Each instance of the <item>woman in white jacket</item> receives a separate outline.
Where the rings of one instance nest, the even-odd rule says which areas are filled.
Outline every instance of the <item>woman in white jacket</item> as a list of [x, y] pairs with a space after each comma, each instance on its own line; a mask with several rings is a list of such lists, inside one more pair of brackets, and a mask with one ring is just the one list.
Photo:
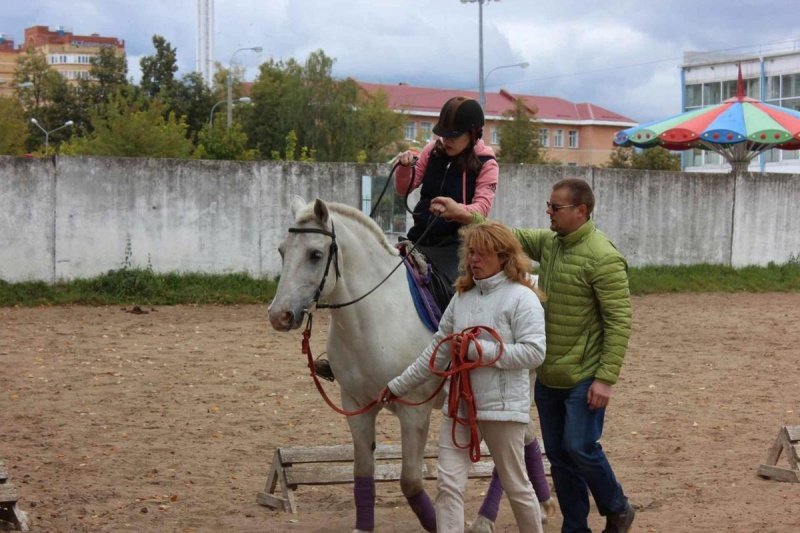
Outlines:
[[[491, 221], [462, 228], [461, 274], [456, 283], [457, 293], [443, 314], [438, 331], [432, 342], [402, 374], [390, 382], [381, 397], [386, 402], [402, 396], [432, 377], [430, 358], [439, 345], [433, 365], [439, 372], [445, 370], [451, 362], [451, 353], [460, 353], [463, 336], [456, 335], [452, 342], [440, 342], [447, 337], [475, 326], [492, 328], [502, 340], [502, 345], [484, 329], [475, 343], [470, 343], [467, 354], [469, 360], [477, 360], [479, 350], [485, 363], [499, 357], [493, 365], [474, 368], [469, 373], [475, 404], [479, 436], [487, 444], [510, 502], [519, 530], [541, 532], [541, 515], [536, 495], [526, 473], [523, 451], [525, 430], [530, 418], [530, 370], [542, 364], [545, 353], [544, 314], [538, 291], [529, 278], [531, 263], [510, 229], [501, 223]], [[437, 531], [462, 533], [464, 529], [464, 497], [470, 463], [470, 453], [465, 445], [470, 439], [470, 427], [459, 422], [467, 417], [464, 400], [459, 400], [457, 410], [446, 401], [439, 439], [438, 490], [436, 499]], [[447, 393], [452, 382], [449, 378], [445, 385]]]

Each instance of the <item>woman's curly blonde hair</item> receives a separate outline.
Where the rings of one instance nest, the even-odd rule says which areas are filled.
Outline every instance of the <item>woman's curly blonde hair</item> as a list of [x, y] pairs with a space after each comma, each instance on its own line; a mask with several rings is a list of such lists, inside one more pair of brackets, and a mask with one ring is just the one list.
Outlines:
[[472, 289], [475, 285], [472, 272], [468, 260], [468, 251], [472, 249], [482, 253], [496, 253], [499, 257], [505, 273], [510, 280], [531, 288], [537, 295], [541, 302], [545, 300], [544, 293], [535, 286], [530, 274], [532, 270], [532, 261], [523, 251], [520, 244], [509, 227], [497, 221], [486, 221], [482, 223], [464, 226], [460, 230], [461, 244], [459, 252], [459, 270], [460, 274], [454, 286], [459, 294]]

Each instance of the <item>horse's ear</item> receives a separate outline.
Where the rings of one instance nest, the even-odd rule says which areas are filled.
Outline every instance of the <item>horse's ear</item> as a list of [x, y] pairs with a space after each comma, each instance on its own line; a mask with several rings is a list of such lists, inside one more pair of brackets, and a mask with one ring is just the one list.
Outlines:
[[291, 209], [292, 215], [296, 217], [299, 211], [305, 206], [307, 202], [301, 197], [297, 195], [294, 195], [290, 205]]
[[327, 205], [321, 199], [316, 199], [314, 206], [314, 214], [322, 224], [326, 224], [328, 220], [329, 216]]

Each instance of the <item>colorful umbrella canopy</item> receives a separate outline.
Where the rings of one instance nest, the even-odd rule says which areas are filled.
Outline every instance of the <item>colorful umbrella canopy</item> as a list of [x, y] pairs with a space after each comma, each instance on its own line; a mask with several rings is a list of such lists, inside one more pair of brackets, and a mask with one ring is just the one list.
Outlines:
[[732, 165], [734, 171], [745, 170], [751, 160], [762, 152], [771, 148], [800, 149], [800, 112], [764, 103], [744, 96], [743, 84], [740, 70], [736, 96], [721, 103], [683, 113], [663, 120], [655, 121], [617, 132], [614, 141], [615, 145], [645, 148], [660, 146], [670, 150], [686, 150], [696, 148], [711, 150], [718, 153]]

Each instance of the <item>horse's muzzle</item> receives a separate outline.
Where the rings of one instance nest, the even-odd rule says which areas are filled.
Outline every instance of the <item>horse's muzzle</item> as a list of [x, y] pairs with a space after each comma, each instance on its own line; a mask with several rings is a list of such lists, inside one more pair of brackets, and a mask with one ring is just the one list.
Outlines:
[[270, 323], [275, 330], [280, 331], [287, 331], [298, 328], [302, 324], [303, 312], [296, 312], [291, 310], [281, 309], [273, 309], [271, 305], [268, 311], [268, 316]]

